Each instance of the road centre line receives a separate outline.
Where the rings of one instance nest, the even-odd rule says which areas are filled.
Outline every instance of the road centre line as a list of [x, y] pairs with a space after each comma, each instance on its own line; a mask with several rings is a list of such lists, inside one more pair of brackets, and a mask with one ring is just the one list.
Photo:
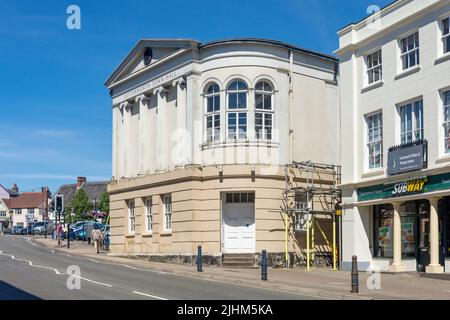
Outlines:
[[144, 296], [149, 297], [160, 300], [165, 300], [165, 301], [169, 300], [167, 298], [163, 298], [158, 296], [148, 294], [139, 292], [137, 291], [133, 291], [134, 294], [140, 295]]

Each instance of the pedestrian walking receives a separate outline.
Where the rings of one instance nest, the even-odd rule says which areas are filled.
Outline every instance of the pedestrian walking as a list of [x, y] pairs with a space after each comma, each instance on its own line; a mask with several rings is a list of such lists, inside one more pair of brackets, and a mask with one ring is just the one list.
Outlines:
[[56, 227], [56, 235], [58, 243], [58, 247], [62, 246], [61, 245], [61, 241], [63, 230], [62, 231], [62, 226], [59, 222]]
[[94, 229], [93, 231], [92, 229], [91, 237], [94, 242], [95, 250], [97, 254], [99, 253], [99, 249], [100, 241], [102, 237], [101, 232], [99, 229]]

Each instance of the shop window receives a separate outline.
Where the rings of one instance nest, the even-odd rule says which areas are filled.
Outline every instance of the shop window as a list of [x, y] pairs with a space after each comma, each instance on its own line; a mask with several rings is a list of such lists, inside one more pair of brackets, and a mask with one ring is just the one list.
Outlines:
[[[416, 221], [416, 202], [407, 202], [400, 208], [401, 222], [401, 233], [402, 255], [402, 259], [415, 258], [416, 256], [416, 243], [415, 239]], [[419, 206], [419, 213], [426, 209], [421, 203]]]
[[374, 206], [374, 252], [373, 256], [376, 258], [393, 258], [393, 210], [391, 205]]

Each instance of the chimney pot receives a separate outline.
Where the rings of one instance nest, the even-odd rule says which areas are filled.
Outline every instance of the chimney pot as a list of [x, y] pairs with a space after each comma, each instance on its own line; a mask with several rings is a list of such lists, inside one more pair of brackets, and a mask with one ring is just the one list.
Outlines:
[[15, 192], [19, 193], [19, 189], [16, 183], [14, 183], [11, 190], [13, 190]]
[[77, 188], [79, 188], [84, 184], [82, 183], [86, 183], [87, 179], [88, 178], [84, 177], [79, 176], [78, 178], [77, 176]]

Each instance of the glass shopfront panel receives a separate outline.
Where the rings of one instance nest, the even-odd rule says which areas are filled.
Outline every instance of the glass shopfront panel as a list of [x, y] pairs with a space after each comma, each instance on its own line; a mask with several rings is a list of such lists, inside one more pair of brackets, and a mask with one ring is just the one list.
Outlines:
[[415, 258], [416, 254], [416, 217], [417, 207], [416, 202], [407, 202], [402, 205], [400, 209], [401, 223], [401, 235], [402, 259], [408, 259]]
[[[401, 226], [401, 237], [402, 259], [413, 259], [417, 257], [418, 240], [417, 219], [418, 215], [429, 217], [429, 206], [425, 203], [413, 201], [414, 202], [404, 202], [400, 208]], [[374, 207], [374, 258], [393, 258], [393, 209], [392, 205], [379, 205]], [[423, 241], [428, 243], [428, 234], [425, 229], [419, 234], [423, 235]], [[423, 224], [426, 226], [430, 225]]]
[[378, 206], [374, 206], [374, 258], [393, 258], [393, 209], [391, 205], [380, 205]]

